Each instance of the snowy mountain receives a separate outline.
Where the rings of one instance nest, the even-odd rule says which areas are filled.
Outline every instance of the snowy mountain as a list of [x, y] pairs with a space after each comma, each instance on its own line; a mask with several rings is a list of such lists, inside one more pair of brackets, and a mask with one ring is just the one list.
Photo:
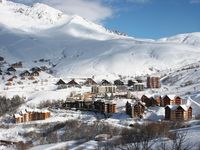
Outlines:
[[163, 38], [158, 41], [169, 42], [170, 42], [182, 44], [186, 44], [195, 46], [200, 47], [200, 33], [197, 32], [195, 33], [182, 34], [174, 36], [167, 38]]
[[45, 59], [50, 59], [54, 66], [53, 68], [58, 76], [90, 76], [94, 75], [101, 76], [109, 76], [128, 75], [132, 76], [137, 75], [154, 73], [160, 70], [179, 67], [185, 65], [195, 62], [199, 60], [200, 52], [200, 33], [195, 33], [179, 35], [172, 37], [158, 40], [138, 39], [131, 37], [122, 36], [108, 30], [103, 27], [76, 15], [71, 16], [46, 5], [37, 3], [30, 7], [22, 4], [7, 1], [0, 4], [0, 52], [1, 56], [5, 57], [8, 62], [12, 62], [21, 61], [28, 66], [35, 66], [34, 60]]

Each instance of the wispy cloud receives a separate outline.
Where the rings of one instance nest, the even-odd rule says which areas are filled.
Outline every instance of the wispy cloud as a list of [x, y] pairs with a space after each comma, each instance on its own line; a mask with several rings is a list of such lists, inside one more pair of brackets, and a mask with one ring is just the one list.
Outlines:
[[38, 2], [44, 3], [49, 5], [62, 11], [68, 14], [74, 14], [79, 15], [88, 19], [92, 21], [99, 22], [100, 22], [113, 15], [113, 11], [110, 7], [105, 5], [101, 0], [14, 0], [12, 1], [19, 2], [26, 4], [32, 4]]
[[83, 17], [89, 20], [100, 23], [106, 19], [112, 17], [117, 12], [119, 12], [119, 10], [123, 10], [124, 8], [119, 7], [118, 4], [115, 8], [115, 4], [121, 3], [128, 4], [127, 6], [130, 4], [139, 4], [141, 5], [146, 4], [152, 1], [153, 0], [13, 0], [11, 1], [18, 2], [30, 5], [38, 2], [47, 4], [64, 12], [65, 13], [72, 15], [75, 14]]

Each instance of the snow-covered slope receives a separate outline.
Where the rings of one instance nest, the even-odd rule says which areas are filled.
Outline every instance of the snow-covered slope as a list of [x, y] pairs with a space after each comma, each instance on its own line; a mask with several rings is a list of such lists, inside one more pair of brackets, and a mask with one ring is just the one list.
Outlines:
[[96, 75], [100, 76], [119, 75], [133, 75], [150, 74], [164, 69], [182, 66], [199, 60], [200, 54], [200, 38], [199, 33], [195, 33], [183, 35], [179, 35], [171, 38], [167, 38], [156, 41], [152, 40], [138, 39], [118, 35], [108, 30], [103, 27], [76, 15], [72, 16], [65, 14], [46, 5], [42, 4], [36, 4], [31, 7], [7, 1], [6, 3], [0, 3], [0, 55], [5, 57], [8, 62], [22, 61], [29, 66], [35, 66], [34, 61], [42, 58], [49, 59], [56, 65], [53, 69], [55, 70], [58, 76], [89, 76]]
[[196, 32], [197, 33], [193, 33], [181, 34], [167, 38], [163, 38], [158, 41], [169, 42], [182, 44], [186, 44], [195, 46], [200, 47], [200, 33]]

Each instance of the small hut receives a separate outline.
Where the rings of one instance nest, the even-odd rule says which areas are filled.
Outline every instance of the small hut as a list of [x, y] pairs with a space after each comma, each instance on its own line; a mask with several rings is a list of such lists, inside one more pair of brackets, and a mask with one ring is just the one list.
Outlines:
[[20, 74], [21, 77], [27, 77], [31, 76], [31, 73], [27, 70]]
[[9, 72], [16, 72], [16, 69], [14, 67], [10, 67], [6, 70]]
[[67, 87], [71, 88], [72, 87], [76, 87], [81, 88], [81, 86], [73, 79], [65, 85], [67, 85]]
[[97, 84], [92, 78], [88, 78], [84, 83], [83, 85], [88, 86], [97, 85]]

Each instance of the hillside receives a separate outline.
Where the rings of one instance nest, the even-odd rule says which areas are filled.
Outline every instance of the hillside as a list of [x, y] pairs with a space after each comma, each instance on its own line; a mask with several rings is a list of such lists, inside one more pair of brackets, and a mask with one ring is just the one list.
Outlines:
[[59, 76], [90, 76], [95, 75], [99, 76], [104, 75], [114, 76], [121, 75], [133, 75], [150, 74], [163, 69], [172, 68], [192, 63], [199, 59], [200, 54], [199, 37], [199, 33], [194, 33], [175, 36], [176, 37], [162, 39], [157, 41], [153, 40], [139, 39], [118, 35], [108, 30], [103, 27], [85, 19], [79, 16], [72, 16], [64, 14], [60, 11], [43, 4], [37, 3], [31, 7], [7, 1], [6, 3], [0, 4], [0, 54], [11, 62], [22, 61], [28, 66], [36, 66], [33, 62], [34, 60], [45, 59], [50, 59], [54, 66], [55, 74]]
[[[0, 5], [0, 149], [31, 149], [35, 150], [46, 149], [102, 149], [101, 147], [116, 149], [127, 149], [131, 145], [140, 144], [136, 149], [152, 149], [143, 147], [147, 137], [150, 145], [155, 149], [178, 149], [169, 147], [179, 136], [176, 131], [189, 131], [182, 137], [187, 139], [186, 146], [191, 144], [199, 144], [198, 138], [200, 134], [200, 99], [200, 33], [186, 33], [156, 40], [150, 39], [139, 39], [108, 30], [104, 27], [79, 16], [66, 14], [47, 5], [38, 3], [29, 6], [4, 0]], [[178, 109], [182, 108], [184, 115], [181, 116], [179, 111], [176, 119], [186, 119], [178, 123], [167, 117], [165, 108], [171, 108], [172, 103], [174, 111], [170, 115]], [[152, 80], [157, 87], [148, 87], [147, 74], [160, 77]], [[144, 95], [148, 96], [145, 101], [140, 101]], [[166, 99], [170, 103], [163, 104]], [[195, 149], [199, 146], [193, 145]], [[170, 99], [165, 98], [166, 94]], [[178, 106], [174, 106], [175, 102]]]

